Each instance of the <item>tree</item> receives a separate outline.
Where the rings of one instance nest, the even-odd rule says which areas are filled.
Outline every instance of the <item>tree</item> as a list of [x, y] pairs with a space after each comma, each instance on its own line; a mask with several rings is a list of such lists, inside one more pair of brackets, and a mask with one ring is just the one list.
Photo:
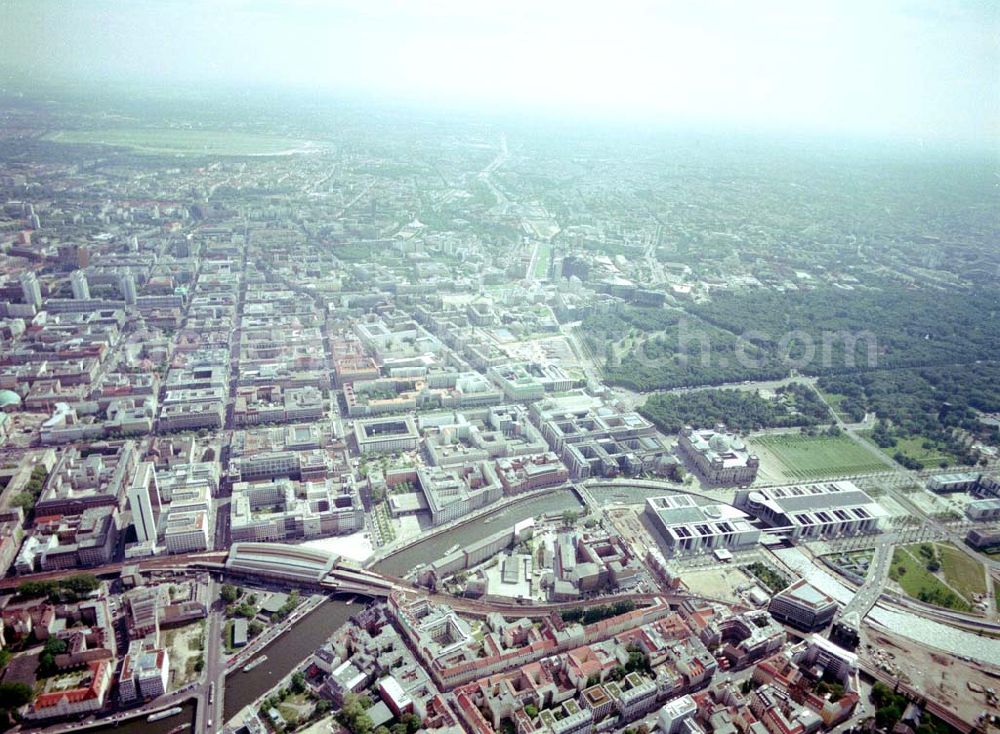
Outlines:
[[343, 704], [337, 719], [354, 734], [372, 734], [373, 724], [365, 710], [371, 706], [371, 700], [366, 697], [359, 696], [355, 694], [349, 693], [344, 695]]
[[11, 504], [15, 507], [19, 507], [26, 513], [34, 507], [35, 499], [33, 495], [27, 492], [20, 492], [13, 497]]
[[49, 595], [53, 590], [57, 589], [56, 583], [51, 581], [26, 581], [19, 584], [17, 588], [18, 594], [27, 598], [32, 598]]
[[228, 604], [235, 602], [238, 596], [236, 587], [230, 584], [223, 584], [220, 593], [222, 600]]
[[534, 719], [538, 715], [538, 711], [537, 707], [533, 704], [527, 704], [524, 708], [524, 712], [530, 719]]
[[306, 687], [306, 680], [304, 675], [301, 671], [297, 671], [291, 678], [290, 690], [295, 694], [299, 694], [305, 691]]
[[29, 686], [23, 683], [17, 682], [6, 683], [0, 684], [0, 708], [8, 710], [16, 709], [30, 702], [33, 697], [33, 689]]
[[81, 596], [88, 594], [99, 588], [100, 583], [96, 576], [89, 574], [77, 574], [64, 579], [58, 583], [63, 589]]
[[56, 672], [55, 656], [66, 652], [67, 648], [67, 643], [63, 640], [51, 636], [46, 642], [38, 659], [39, 664], [37, 671], [38, 676], [43, 677], [49, 676]]

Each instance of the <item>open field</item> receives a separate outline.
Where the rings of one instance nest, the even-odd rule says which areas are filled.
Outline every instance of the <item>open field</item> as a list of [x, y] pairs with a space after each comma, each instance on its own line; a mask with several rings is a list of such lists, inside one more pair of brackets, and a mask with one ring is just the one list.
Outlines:
[[800, 481], [817, 480], [836, 476], [871, 473], [888, 470], [888, 465], [872, 452], [845, 436], [808, 436], [792, 434], [751, 438], [750, 443], [760, 456], [762, 468], [767, 469], [769, 474], [780, 474], [779, 480]]
[[972, 600], [975, 595], [985, 595], [987, 591], [984, 569], [981, 564], [958, 548], [949, 544], [936, 544], [937, 549], [946, 583], [968, 599]]
[[48, 141], [71, 144], [90, 144], [125, 147], [141, 153], [162, 154], [233, 156], [280, 155], [296, 152], [304, 152], [316, 146], [314, 142], [247, 133], [212, 130], [199, 130], [160, 128], [136, 128], [132, 129], [66, 130], [50, 133], [44, 139]]
[[904, 438], [898, 438], [894, 448], [886, 450], [890, 453], [897, 451], [921, 463], [924, 468], [932, 468], [942, 466], [949, 466], [956, 463], [955, 457], [935, 444], [928, 448], [924, 448], [923, 445], [926, 439], [920, 436], [913, 436]]
[[203, 659], [205, 642], [204, 637], [205, 631], [203, 622], [195, 622], [185, 626], [165, 631], [163, 635], [163, 645], [169, 650], [170, 678], [169, 689], [175, 690], [195, 680], [200, 672]]
[[889, 577], [898, 584], [908, 596], [931, 604], [961, 611], [971, 611], [972, 605], [964, 596], [956, 592], [955, 588], [944, 582], [926, 567], [929, 559], [920, 554], [920, 543], [911, 546], [897, 547], [894, 552]]
[[720, 567], [705, 570], [687, 571], [683, 572], [683, 583], [692, 593], [732, 603], [744, 603], [738, 592], [753, 585], [756, 580], [738, 567], [718, 566]]
[[546, 242], [539, 245], [538, 252], [533, 274], [535, 278], [541, 279], [547, 277], [550, 262], [551, 252], [551, 245]]

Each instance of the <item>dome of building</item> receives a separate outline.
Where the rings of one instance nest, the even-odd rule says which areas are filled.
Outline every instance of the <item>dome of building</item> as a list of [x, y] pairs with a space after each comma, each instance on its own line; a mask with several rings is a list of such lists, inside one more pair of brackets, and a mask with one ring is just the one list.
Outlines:
[[716, 433], [710, 439], [709, 444], [711, 449], [718, 453], [724, 453], [730, 450], [730, 446], [729, 439], [724, 434]]
[[11, 390], [4, 389], [0, 391], [0, 409], [3, 409], [14, 406], [20, 406], [22, 401], [19, 395]]

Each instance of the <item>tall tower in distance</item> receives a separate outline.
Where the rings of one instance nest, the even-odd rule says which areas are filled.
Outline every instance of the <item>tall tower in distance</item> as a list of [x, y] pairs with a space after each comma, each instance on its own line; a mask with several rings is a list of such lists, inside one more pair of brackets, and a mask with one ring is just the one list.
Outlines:
[[120, 276], [119, 285], [122, 296], [127, 305], [134, 305], [137, 300], [137, 296], [135, 279], [131, 271], [126, 271]]
[[25, 303], [33, 306], [37, 309], [41, 306], [42, 300], [39, 282], [34, 272], [29, 271], [20, 275], [19, 279], [22, 290], [22, 296]]
[[154, 501], [158, 509], [160, 505], [160, 498], [154, 463], [149, 462], [140, 462], [127, 494], [129, 504], [132, 514], [138, 542], [143, 543], [155, 543], [157, 539], [157, 526], [154, 511]]
[[90, 300], [89, 287], [85, 273], [81, 270], [75, 270], [71, 276], [71, 282], [73, 297], [76, 300]]

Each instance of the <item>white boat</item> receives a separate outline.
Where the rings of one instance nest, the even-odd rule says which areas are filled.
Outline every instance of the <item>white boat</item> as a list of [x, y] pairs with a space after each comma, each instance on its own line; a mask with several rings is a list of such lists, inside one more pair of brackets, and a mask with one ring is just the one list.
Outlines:
[[147, 718], [147, 722], [155, 722], [178, 714], [182, 712], [182, 707], [178, 706], [150, 714]]
[[243, 672], [249, 672], [263, 663], [267, 661], [268, 657], [266, 654], [253, 660], [243, 667]]

